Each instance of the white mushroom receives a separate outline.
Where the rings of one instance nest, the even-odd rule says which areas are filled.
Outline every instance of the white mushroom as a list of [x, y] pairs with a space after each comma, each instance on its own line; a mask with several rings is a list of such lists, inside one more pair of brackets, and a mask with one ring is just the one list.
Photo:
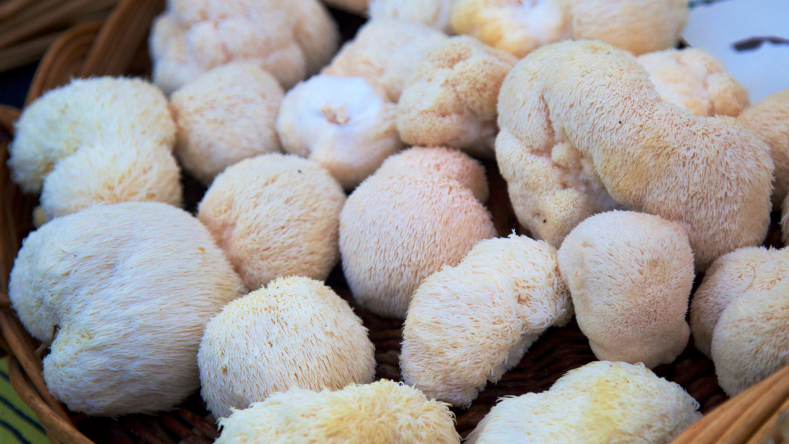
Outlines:
[[225, 304], [244, 293], [243, 285], [205, 227], [184, 211], [162, 203], [123, 203], [115, 205], [96, 206], [49, 222], [25, 240], [14, 265], [9, 286], [9, 296], [20, 320], [33, 337], [43, 342], [52, 341], [50, 352], [43, 360], [43, 377], [51, 393], [71, 410], [92, 415], [113, 416], [135, 413], [151, 413], [172, 408], [197, 389], [199, 382], [196, 356], [204, 326]]

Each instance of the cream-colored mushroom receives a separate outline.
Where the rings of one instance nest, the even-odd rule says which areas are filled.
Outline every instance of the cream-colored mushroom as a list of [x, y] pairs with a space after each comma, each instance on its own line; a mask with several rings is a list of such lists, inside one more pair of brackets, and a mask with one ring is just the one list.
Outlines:
[[743, 112], [739, 119], [745, 126], [753, 131], [764, 141], [769, 145], [773, 161], [775, 165], [775, 171], [773, 201], [776, 208], [783, 203], [789, 194], [789, 87], [761, 100], [751, 107]]
[[469, 36], [457, 36], [446, 40], [435, 48], [419, 66], [414, 77], [405, 87], [397, 107], [397, 128], [403, 141], [408, 144], [429, 146], [442, 145], [462, 149], [479, 157], [494, 157], [493, 149], [498, 128], [496, 123], [498, 95], [503, 81], [517, 60], [506, 52], [491, 48]]
[[460, 437], [455, 430], [453, 415], [446, 404], [428, 399], [418, 390], [390, 381], [383, 380], [367, 385], [350, 385], [343, 390], [315, 392], [292, 387], [288, 392], [274, 394], [263, 402], [254, 404], [248, 409], [234, 412], [230, 417], [220, 421], [222, 433], [216, 444], [227, 444], [245, 442], [265, 442], [270, 444], [311, 443], [342, 444], [396, 443], [409, 444], [431, 443], [440, 444], [460, 444]]
[[166, 99], [160, 91], [149, 83], [135, 79], [103, 77], [90, 79], [75, 79], [68, 85], [49, 91], [26, 108], [16, 125], [16, 136], [9, 149], [12, 178], [27, 193], [41, 192], [41, 206], [46, 220], [76, 212], [97, 204], [110, 204], [134, 201], [162, 202], [177, 206], [181, 204], [180, 172], [172, 154], [176, 130]]
[[344, 273], [357, 303], [377, 314], [388, 317], [404, 318], [413, 293], [423, 280], [446, 265], [455, 266], [478, 241], [496, 236], [496, 230], [486, 209], [463, 184], [440, 174], [426, 172], [422, 175], [373, 175], [360, 185], [348, 199], [340, 216], [340, 249]]
[[559, 276], [556, 249], [542, 241], [535, 241], [524, 236], [512, 235], [508, 238], [484, 240], [478, 243], [456, 267], [445, 267], [425, 280], [413, 295], [404, 326], [401, 365], [404, 381], [423, 391], [428, 397], [451, 403], [455, 406], [468, 407], [488, 382], [497, 382], [504, 373], [516, 365], [539, 335], [552, 325], [564, 325], [572, 315], [572, 307], [567, 289]]
[[670, 48], [676, 45], [688, 19], [688, 9], [687, 0], [460, 0], [456, 0], [452, 20], [453, 27], [458, 33], [471, 35], [492, 46], [522, 58], [541, 46], [568, 39], [580, 40], [585, 39], [602, 41], [637, 55]]
[[394, 18], [423, 24], [434, 27], [448, 34], [454, 33], [451, 25], [452, 11], [456, 0], [372, 0], [369, 4], [369, 14], [372, 20], [387, 18]]
[[523, 60], [508, 74], [499, 97], [499, 135], [496, 142], [496, 156], [519, 221], [540, 238], [558, 247], [573, 227], [593, 214], [615, 208], [617, 203], [636, 211], [653, 214], [678, 223], [687, 231], [695, 257], [696, 270], [703, 271], [719, 256], [744, 246], [759, 245], [765, 237], [769, 222], [771, 185], [773, 169], [769, 146], [731, 117], [697, 117], [662, 100], [650, 81], [648, 73], [631, 54], [599, 42], [571, 41], [558, 43], [539, 49]]
[[687, 235], [681, 226], [648, 214], [613, 211], [592, 216], [577, 226], [565, 240], [559, 252], [559, 264], [562, 276], [570, 290], [579, 326], [588, 339], [597, 359], [642, 364], [649, 368], [672, 362], [684, 350], [691, 331], [685, 320], [688, 308], [688, 301], [694, 279], [693, 256]]
[[202, 396], [216, 419], [229, 417], [234, 409], [246, 409], [250, 404], [263, 401], [276, 392], [283, 392], [293, 387], [312, 390], [338, 390], [352, 383], [368, 383], [373, 381], [375, 371], [374, 346], [367, 336], [367, 330], [348, 304], [321, 282], [301, 277], [279, 278], [266, 287], [230, 303], [206, 325], [198, 356]]
[[205, 227], [184, 211], [162, 203], [131, 202], [112, 205], [99, 205], [53, 220], [26, 238], [14, 264], [9, 286], [9, 297], [20, 320], [33, 337], [45, 343], [51, 341], [50, 353], [43, 359], [43, 376], [49, 391], [72, 411], [101, 416], [115, 416], [134, 413], [150, 413], [173, 408], [200, 387], [196, 357], [204, 325], [229, 302], [245, 292], [241, 281]]
[[213, 68], [235, 61], [245, 60], [256, 64], [270, 73], [287, 89], [322, 68], [333, 56], [339, 42], [339, 32], [329, 13], [319, 0], [293, 0], [284, 2], [273, 0], [169, 0], [166, 11], [154, 21], [149, 42], [154, 67], [153, 74], [154, 82], [168, 94]]
[[275, 125], [284, 93], [274, 77], [253, 63], [236, 62], [215, 68], [179, 89], [171, 97], [171, 107], [178, 131], [175, 151], [185, 169], [205, 184], [210, 184], [216, 175], [228, 167], [244, 159], [263, 154], [281, 151]]
[[198, 219], [205, 224], [250, 289], [258, 289], [278, 277], [291, 276], [305, 276], [324, 281], [339, 260], [338, 239], [339, 216], [346, 198], [340, 186], [324, 168], [314, 162], [291, 155], [269, 154], [245, 160], [230, 167], [217, 177], [201, 201], [198, 210]]
[[474, 195], [479, 201], [484, 203], [489, 198], [489, 191], [485, 168], [481, 163], [458, 150], [442, 147], [413, 147], [387, 158], [375, 174], [381, 176], [386, 174], [391, 175], [436, 173], [444, 175], [459, 182], [472, 191]]
[[723, 115], [736, 117], [751, 104], [747, 90], [726, 69], [722, 62], [704, 50], [691, 48], [682, 50], [673, 49], [646, 54], [638, 57], [638, 61], [644, 66], [662, 99], [691, 111], [695, 116], [710, 116]]
[[704, 280], [694, 295], [691, 307], [691, 326], [697, 348], [713, 360], [720, 385], [728, 395], [733, 396], [764, 379], [779, 369], [789, 364], [789, 251], [760, 248], [743, 248], [722, 257], [713, 264], [707, 272]]
[[698, 411], [699, 405], [682, 387], [657, 376], [642, 365], [603, 361], [591, 363], [569, 372], [555, 383], [549, 391], [537, 394], [531, 393], [501, 400], [468, 437], [468, 444], [496, 444], [500, 443], [523, 444], [538, 442], [556, 442], [598, 444], [667, 444], [702, 416]]
[[322, 74], [343, 77], [363, 77], [375, 90], [383, 92], [387, 101], [395, 103], [399, 100], [406, 83], [411, 80], [418, 66], [431, 50], [447, 38], [445, 34], [429, 26], [397, 19], [380, 19], [368, 21], [357, 33], [353, 40], [345, 44], [327, 67], [323, 69]]
[[279, 136], [286, 151], [313, 160], [325, 168], [348, 190], [352, 189], [377, 169], [386, 158], [402, 148], [396, 125], [396, 106], [386, 100], [361, 77], [337, 77], [325, 75], [319, 75], [299, 84], [286, 94], [276, 125]]

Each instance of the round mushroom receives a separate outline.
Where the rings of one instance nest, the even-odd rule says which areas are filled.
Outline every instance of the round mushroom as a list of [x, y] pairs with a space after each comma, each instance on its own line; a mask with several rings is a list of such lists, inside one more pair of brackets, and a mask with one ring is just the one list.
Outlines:
[[154, 21], [149, 42], [154, 67], [153, 76], [155, 83], [168, 94], [213, 68], [235, 61], [244, 60], [252, 62], [270, 73], [287, 89], [323, 67], [333, 56], [339, 42], [339, 32], [326, 7], [319, 0], [294, 0], [285, 2], [273, 0], [169, 0], [166, 11]]
[[642, 365], [635, 365], [619, 362], [603, 362], [597, 361], [569, 372], [557, 381], [549, 391], [502, 399], [478, 425], [465, 442], [472, 444], [524, 444], [536, 442], [580, 442], [594, 444], [622, 444], [629, 443], [666, 444], [703, 416], [698, 411], [699, 404], [679, 385], [659, 377]]
[[789, 250], [770, 250], [760, 247], [739, 249], [720, 258], [709, 269], [691, 304], [691, 326], [697, 348], [713, 360], [720, 385], [729, 396], [734, 396], [789, 364]]
[[648, 368], [670, 363], [684, 350], [691, 331], [685, 320], [688, 308], [688, 301], [694, 278], [693, 255], [686, 232], [680, 225], [648, 214], [614, 211], [593, 216], [578, 225], [565, 240], [559, 252], [560, 271], [570, 291], [580, 329], [589, 339], [591, 348], [598, 359], [643, 364]]
[[489, 196], [489, 191], [485, 168], [481, 163], [458, 150], [444, 147], [413, 147], [402, 152], [387, 158], [376, 172], [377, 176], [390, 175], [437, 173], [444, 175], [459, 182], [468, 188], [480, 202], [486, 202]]
[[285, 97], [276, 125], [282, 144], [286, 151], [313, 160], [325, 168], [348, 190], [352, 189], [376, 170], [387, 157], [402, 148], [396, 125], [396, 106], [386, 100], [361, 77], [337, 77], [319, 74], [295, 86]]
[[638, 55], [674, 47], [677, 43], [688, 19], [688, 0], [456, 0], [451, 23], [458, 33], [470, 35], [495, 48], [507, 51], [520, 59], [541, 46], [568, 39], [581, 40], [599, 40]]
[[216, 178], [200, 203], [197, 218], [205, 224], [250, 289], [258, 289], [278, 277], [297, 275], [325, 280], [339, 259], [338, 240], [339, 217], [346, 199], [341, 187], [326, 170], [314, 162], [291, 155], [269, 154], [244, 160], [228, 168]]
[[431, 26], [449, 34], [454, 33], [451, 25], [452, 11], [456, 0], [422, 0], [418, 1], [406, 0], [373, 0], [369, 2], [369, 14], [372, 20], [387, 18], [392, 18], [405, 20]]
[[418, 390], [391, 381], [383, 380], [367, 385], [351, 385], [340, 391], [325, 390], [316, 392], [295, 388], [283, 393], [274, 394], [261, 403], [256, 403], [246, 410], [236, 411], [229, 417], [220, 421], [222, 433], [216, 444], [228, 444], [240, 442], [265, 442], [271, 444], [289, 444], [295, 442], [337, 444], [364, 444], [382, 442], [410, 444], [424, 443], [447, 444], [460, 444], [460, 437], [455, 430], [453, 415], [446, 404], [428, 399]]
[[[773, 201], [776, 208], [783, 203], [789, 194], [789, 87], [761, 100], [751, 107], [747, 109], [740, 115], [739, 119], [745, 126], [753, 131], [764, 141], [769, 145], [772, 158], [775, 165], [775, 171]], [[784, 240], [789, 236], [784, 228]]]
[[491, 48], [471, 37], [457, 36], [448, 39], [441, 43], [422, 61], [411, 81], [406, 86], [397, 106], [397, 128], [403, 141], [408, 144], [429, 146], [442, 145], [462, 149], [480, 157], [492, 157], [498, 127], [496, 123], [498, 94], [507, 74], [517, 62], [516, 58], [505, 52]]
[[663, 100], [687, 109], [697, 116], [710, 116], [723, 115], [736, 117], [751, 104], [747, 90], [726, 69], [722, 62], [704, 50], [691, 48], [682, 50], [671, 49], [642, 55], [638, 59], [648, 72], [657, 92]]
[[246, 158], [280, 151], [280, 144], [275, 127], [284, 92], [275, 78], [255, 64], [236, 62], [215, 68], [183, 86], [172, 95], [171, 107], [178, 131], [175, 152], [185, 169], [207, 186], [226, 168]]
[[229, 304], [207, 324], [200, 347], [198, 357], [202, 389], [201, 394], [216, 419], [229, 417], [234, 409], [246, 409], [250, 404], [263, 401], [275, 392], [283, 392], [293, 387], [311, 390], [338, 390], [352, 383], [371, 383], [375, 373], [374, 346], [367, 336], [367, 330], [348, 304], [321, 282], [302, 277], [279, 278], [267, 286]]
[[115, 416], [134, 413], [150, 413], [173, 408], [198, 388], [199, 381], [196, 357], [204, 325], [228, 303], [245, 292], [242, 283], [206, 228], [186, 212], [165, 204], [132, 202], [113, 205], [100, 205], [51, 221], [27, 237], [15, 261], [9, 284], [9, 297], [21, 322], [34, 338], [51, 345], [49, 354], [43, 359], [43, 375], [47, 386], [55, 398], [66, 404], [71, 411], [100, 416]]
[[519, 221], [539, 237], [557, 247], [573, 227], [592, 214], [610, 209], [617, 203], [636, 211], [652, 214], [680, 223], [687, 231], [694, 254], [696, 270], [703, 271], [718, 257], [738, 248], [760, 244], [766, 235], [770, 217], [770, 198], [773, 167], [769, 146], [730, 116], [699, 117], [662, 100], [649, 79], [649, 74], [631, 54], [600, 42], [568, 41], [540, 48], [519, 63], [507, 76], [499, 96], [499, 125], [501, 129], [496, 142], [496, 156]]
[[327, 67], [322, 70], [322, 74], [343, 77], [362, 77], [377, 91], [382, 91], [386, 100], [396, 104], [407, 82], [412, 78], [418, 66], [431, 50], [447, 38], [445, 34], [429, 26], [402, 20], [384, 18], [369, 21], [359, 30], [353, 40], [345, 44]]
[[437, 173], [426, 173], [422, 175], [373, 175], [360, 185], [349, 198], [340, 215], [340, 248], [343, 270], [356, 301], [369, 310], [382, 316], [404, 319], [412, 294], [423, 280], [446, 265], [453, 266], [458, 264], [469, 250], [479, 241], [497, 236], [489, 213], [471, 191], [458, 181]]
[[400, 362], [404, 381], [423, 391], [427, 396], [462, 407], [468, 407], [488, 382], [497, 382], [505, 372], [517, 365], [532, 343], [551, 325], [566, 325], [573, 313], [568, 291], [559, 277], [556, 250], [545, 242], [532, 240], [524, 236], [512, 235], [508, 237], [480, 241], [456, 267], [445, 267], [425, 280], [415, 292], [409, 306], [403, 332], [403, 342]]
[[176, 206], [181, 206], [180, 172], [171, 151], [175, 140], [175, 126], [165, 97], [157, 88], [141, 80], [101, 77], [89, 79], [75, 79], [68, 85], [49, 91], [26, 108], [16, 125], [16, 135], [9, 149], [12, 178], [27, 193], [41, 192], [41, 206], [46, 220], [80, 211], [93, 205], [137, 201], [163, 202]]

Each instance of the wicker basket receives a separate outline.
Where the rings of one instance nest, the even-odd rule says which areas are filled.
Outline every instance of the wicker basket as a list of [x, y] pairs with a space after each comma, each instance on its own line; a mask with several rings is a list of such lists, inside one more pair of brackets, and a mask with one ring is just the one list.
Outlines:
[[[28, 335], [16, 318], [7, 296], [8, 277], [22, 240], [32, 228], [32, 212], [37, 203], [35, 197], [25, 196], [11, 180], [5, 162], [7, 149], [19, 111], [8, 107], [0, 108], [0, 221], [0, 348], [12, 356], [9, 367], [11, 382], [22, 400], [35, 412], [53, 443], [72, 444], [108, 443], [140, 443], [163, 444], [212, 442], [220, 434], [197, 392], [175, 410], [157, 415], [131, 415], [115, 419], [90, 417], [69, 412], [51, 396], [43, 380], [41, 359], [48, 350]], [[686, 350], [671, 364], [655, 368], [657, 374], [681, 385], [700, 403], [705, 417], [677, 439], [675, 443], [741, 443], [780, 442], [779, 430], [789, 406], [789, 366], [728, 402], [717, 382], [712, 362], [696, 350], [691, 339]], [[149, 74], [150, 67], [145, 43], [152, 19], [164, 8], [164, 0], [122, 0], [104, 23], [82, 24], [72, 28], [54, 42], [42, 60], [28, 95], [28, 104], [48, 90], [66, 83], [70, 78], [96, 75]], [[560, 376], [595, 359], [587, 341], [574, 322], [566, 327], [549, 329], [533, 346], [516, 368], [505, 374], [499, 383], [487, 387], [468, 410], [455, 410], [458, 431], [465, 437], [485, 415], [500, 397], [547, 390]], [[363, 320], [376, 347], [377, 377], [400, 381], [399, 360], [402, 322], [380, 318], [354, 305], [339, 266], [326, 282], [348, 301]], [[488, 205], [499, 233], [505, 235], [515, 230], [521, 232], [507, 196], [506, 185], [493, 162], [487, 162], [491, 196]], [[206, 189], [187, 176], [184, 180], [186, 208], [192, 210]], [[349, 39], [364, 20], [332, 10], [340, 23], [344, 38]], [[780, 233], [774, 221], [766, 245], [780, 246]]]

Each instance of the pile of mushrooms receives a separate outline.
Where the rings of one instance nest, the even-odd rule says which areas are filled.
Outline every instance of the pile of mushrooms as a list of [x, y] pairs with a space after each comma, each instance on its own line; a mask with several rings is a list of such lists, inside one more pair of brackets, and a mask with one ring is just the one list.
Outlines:
[[[38, 228], [25, 239], [10, 276], [9, 297], [22, 325], [44, 345], [43, 375], [51, 394], [73, 411], [109, 417], [173, 409], [197, 389], [223, 432], [217, 442], [460, 443], [453, 416], [517, 366], [543, 334], [576, 320], [598, 361], [567, 372], [546, 391], [502, 399], [467, 438], [471, 444], [537, 442], [667, 443], [700, 418], [699, 405], [681, 386], [658, 377], [650, 369], [673, 362], [692, 344], [713, 361], [720, 387], [733, 397], [789, 364], [789, 250], [763, 248], [772, 215], [782, 211], [784, 239], [789, 237], [789, 87], [752, 105], [747, 91], [717, 58], [699, 49], [675, 49], [688, 16], [687, 0], [325, 0], [332, 5], [370, 18], [342, 47], [337, 24], [319, 0], [171, 0], [151, 28], [152, 81], [106, 77], [77, 80], [46, 93], [23, 111], [8, 153], [11, 178], [24, 192], [41, 194], [33, 220]], [[399, 361], [403, 382], [377, 379], [375, 346], [360, 313], [404, 321]], [[501, 230], [488, 209], [509, 201], [522, 231]], [[185, 175], [208, 187], [192, 215], [183, 210]]]

